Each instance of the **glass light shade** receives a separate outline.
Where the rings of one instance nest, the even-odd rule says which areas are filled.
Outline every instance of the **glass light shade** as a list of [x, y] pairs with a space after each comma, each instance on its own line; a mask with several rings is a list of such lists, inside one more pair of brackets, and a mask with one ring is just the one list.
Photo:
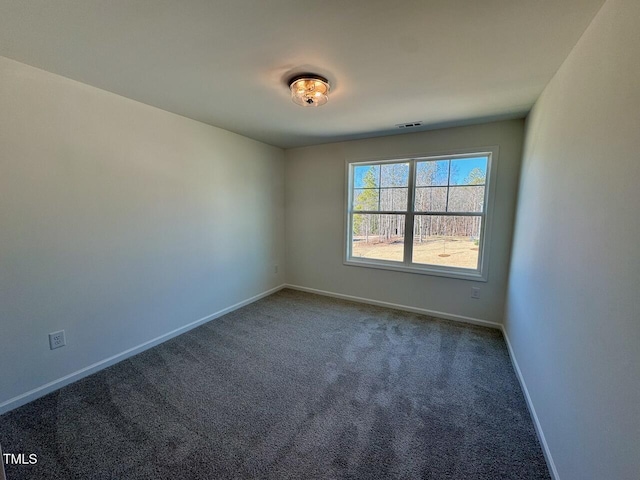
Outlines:
[[321, 77], [315, 76], [302, 76], [291, 79], [290, 86], [291, 94], [293, 102], [304, 107], [316, 107], [327, 103], [330, 86], [327, 80]]

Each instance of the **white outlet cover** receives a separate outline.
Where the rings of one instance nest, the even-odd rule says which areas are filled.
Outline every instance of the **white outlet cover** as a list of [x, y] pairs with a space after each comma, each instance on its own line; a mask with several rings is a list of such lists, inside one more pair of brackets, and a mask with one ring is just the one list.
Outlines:
[[480, 297], [480, 288], [478, 287], [472, 287], [471, 292], [471, 298], [475, 299], [479, 299]]
[[61, 330], [62, 331], [53, 332], [49, 334], [49, 342], [51, 350], [59, 348], [65, 346], [66, 342], [65, 331]]

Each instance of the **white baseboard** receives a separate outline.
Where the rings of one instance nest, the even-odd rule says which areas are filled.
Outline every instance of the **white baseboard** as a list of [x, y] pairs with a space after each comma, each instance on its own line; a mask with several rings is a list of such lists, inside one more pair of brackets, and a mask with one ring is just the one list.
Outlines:
[[416, 313], [434, 317], [487, 327], [502, 330], [502, 325], [498, 323], [481, 319], [431, 310], [415, 307], [376, 300], [368, 298], [359, 297], [332, 292], [290, 284], [285, 284], [285, 288], [337, 298], [368, 304]]
[[512, 348], [507, 333], [502, 324], [485, 320], [442, 312], [386, 302], [376, 300], [331, 292], [291, 284], [287, 284], [283, 287], [291, 289], [368, 304], [402, 310], [450, 320], [479, 325], [501, 330], [504, 336], [510, 358], [525, 397], [526, 401], [538, 438], [543, 450], [544, 457], [553, 480], [560, 480], [559, 476], [540, 423], [523, 377]]
[[560, 480], [558, 473], [526, 385], [504, 326], [498, 323], [480, 319], [376, 300], [331, 292], [290, 284], [283, 284], [249, 298], [155, 338], [65, 376], [10, 399], [0, 404], [0, 415], [19, 407], [36, 399], [144, 351], [201, 325], [263, 298], [285, 288], [363, 303], [416, 313], [470, 324], [479, 325], [501, 330], [504, 336], [510, 358], [522, 389], [551, 475], [554, 480]]
[[517, 361], [506, 331], [503, 325], [502, 330], [508, 350], [509, 355], [513, 366], [525, 397], [526, 402], [540, 443], [542, 447], [543, 453], [551, 476], [553, 480], [560, 480], [559, 476], [548, 445], [543, 431], [532, 401], [525, 381]]
[[188, 324], [148, 341], [86, 367], [15, 397], [0, 404], [0, 415], [12, 410], [85, 377], [135, 355], [208, 322], [256, 301], [285, 288], [284, 284], [235, 304]]

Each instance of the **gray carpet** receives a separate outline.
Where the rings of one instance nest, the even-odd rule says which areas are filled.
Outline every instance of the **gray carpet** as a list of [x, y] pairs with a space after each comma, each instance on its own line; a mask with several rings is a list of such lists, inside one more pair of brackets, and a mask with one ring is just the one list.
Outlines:
[[7, 466], [7, 479], [211, 479], [238, 478], [283, 479], [549, 479], [545, 462], [503, 339], [498, 331], [288, 290], [283, 290], [0, 417], [0, 441], [5, 452], [38, 454], [37, 466]]

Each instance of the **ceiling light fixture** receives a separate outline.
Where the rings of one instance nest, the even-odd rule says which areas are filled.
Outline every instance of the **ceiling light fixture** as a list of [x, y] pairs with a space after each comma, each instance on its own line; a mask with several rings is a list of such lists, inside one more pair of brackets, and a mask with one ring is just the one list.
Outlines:
[[293, 77], [289, 82], [289, 86], [293, 102], [304, 107], [315, 107], [323, 105], [327, 102], [330, 89], [329, 81], [325, 78], [314, 74], [306, 74]]

